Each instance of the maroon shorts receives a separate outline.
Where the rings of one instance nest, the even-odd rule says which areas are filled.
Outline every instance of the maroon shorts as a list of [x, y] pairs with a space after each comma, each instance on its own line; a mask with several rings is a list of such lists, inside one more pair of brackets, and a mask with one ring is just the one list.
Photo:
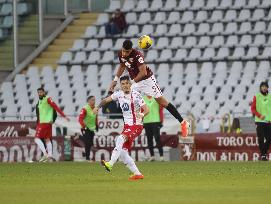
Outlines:
[[38, 124], [36, 129], [36, 133], [35, 137], [42, 139], [51, 139], [52, 137], [52, 124], [50, 123], [41, 123], [43, 124]]
[[126, 149], [130, 151], [134, 140], [135, 140], [135, 138], [139, 136], [141, 133], [143, 129], [143, 125], [134, 125], [130, 126], [128, 125], [124, 125], [124, 128], [121, 134], [125, 136], [126, 136], [127, 140], [123, 145], [123, 149]]

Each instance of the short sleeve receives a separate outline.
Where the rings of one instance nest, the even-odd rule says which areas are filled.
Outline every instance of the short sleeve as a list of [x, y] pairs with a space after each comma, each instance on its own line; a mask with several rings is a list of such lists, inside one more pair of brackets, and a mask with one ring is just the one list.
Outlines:
[[121, 58], [121, 52], [119, 50], [118, 55], [119, 63], [123, 64], [124, 63]]
[[120, 95], [120, 93], [121, 92], [118, 91], [114, 92], [111, 96], [112, 100], [117, 101]]
[[143, 53], [142, 55], [139, 51], [136, 55], [136, 64], [138, 67], [144, 64], [145, 63]]

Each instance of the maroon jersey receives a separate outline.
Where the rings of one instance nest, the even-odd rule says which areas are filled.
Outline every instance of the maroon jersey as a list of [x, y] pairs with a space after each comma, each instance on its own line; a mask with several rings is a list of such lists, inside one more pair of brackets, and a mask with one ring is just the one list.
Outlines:
[[[132, 49], [132, 51], [128, 57], [125, 57], [127, 58], [122, 57], [121, 51], [118, 52], [119, 62], [124, 65], [129, 73], [131, 79], [133, 79], [138, 75], [139, 71], [139, 67], [144, 64], [144, 57], [142, 53], [135, 49]], [[146, 66], [147, 71], [147, 75], [141, 80], [144, 80], [148, 78], [154, 74], [148, 66]]]

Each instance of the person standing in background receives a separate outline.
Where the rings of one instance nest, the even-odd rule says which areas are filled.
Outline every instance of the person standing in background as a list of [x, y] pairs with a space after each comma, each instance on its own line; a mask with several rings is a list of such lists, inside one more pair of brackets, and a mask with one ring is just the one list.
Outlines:
[[79, 122], [81, 126], [81, 132], [83, 136], [83, 141], [85, 145], [85, 150], [86, 160], [90, 162], [90, 152], [91, 148], [93, 145], [93, 141], [95, 133], [95, 130], [97, 133], [98, 129], [98, 119], [97, 114], [93, 113], [93, 109], [95, 108], [95, 97], [93, 96], [89, 96], [87, 99], [87, 103], [81, 110], [79, 117]]
[[[56, 120], [57, 112], [68, 121], [69, 121], [69, 119], [53, 101], [51, 97], [47, 96], [43, 87], [41, 87], [37, 89], [37, 90], [39, 98], [39, 101], [36, 107], [37, 121], [37, 125], [35, 138], [35, 142], [43, 153], [43, 157], [38, 161], [41, 162], [53, 161], [52, 138], [52, 125], [55, 121]], [[46, 148], [45, 146], [46, 143]]]
[[144, 117], [143, 124], [145, 129], [146, 137], [147, 135], [148, 146], [150, 153], [150, 157], [149, 161], [154, 161], [154, 154], [153, 137], [155, 138], [156, 144], [159, 151], [160, 157], [160, 161], [164, 161], [163, 154], [163, 150], [160, 139], [160, 129], [162, 125], [163, 121], [163, 108], [153, 97], [145, 95], [143, 98], [145, 102], [149, 109], [149, 114]]
[[268, 89], [269, 87], [267, 82], [261, 82], [260, 87], [260, 92], [255, 95], [253, 99], [253, 101], [251, 105], [251, 111], [255, 118], [256, 129], [261, 156], [261, 160], [264, 161], [268, 161], [267, 153], [269, 149], [271, 141], [271, 94], [268, 93]]

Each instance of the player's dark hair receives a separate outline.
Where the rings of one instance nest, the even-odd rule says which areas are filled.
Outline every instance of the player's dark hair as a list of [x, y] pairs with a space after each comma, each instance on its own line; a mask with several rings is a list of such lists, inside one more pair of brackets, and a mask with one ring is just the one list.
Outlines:
[[42, 87], [44, 86], [42, 86], [38, 88], [37, 91], [41, 91], [45, 92], [44, 88]]
[[92, 95], [88, 97], [87, 98], [87, 102], [95, 96]]
[[260, 87], [265, 86], [268, 88], [269, 88], [268, 82], [266, 81], [264, 81], [260, 83]]
[[130, 81], [130, 79], [128, 75], [127, 75], [120, 77], [120, 82], [124, 80], [126, 80]]
[[124, 40], [122, 48], [126, 50], [128, 50], [132, 49], [133, 44], [131, 40], [125, 39], [127, 40]]

